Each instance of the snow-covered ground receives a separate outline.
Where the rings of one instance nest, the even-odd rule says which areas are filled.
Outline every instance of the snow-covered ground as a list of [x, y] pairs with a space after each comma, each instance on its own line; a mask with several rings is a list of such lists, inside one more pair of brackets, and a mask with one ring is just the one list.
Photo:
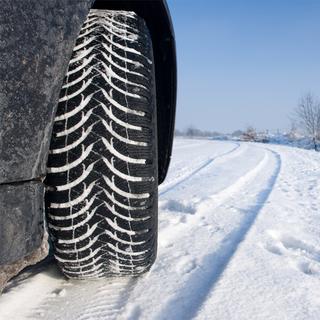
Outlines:
[[254, 319], [320, 319], [320, 153], [282, 146], [216, 141], [176, 139], [170, 171], [166, 180], [159, 190], [159, 244], [158, 259], [150, 273], [138, 279], [116, 279], [88, 282], [66, 281], [52, 263], [31, 270], [14, 281], [0, 298], [0, 319], [65, 319], [69, 320], [82, 319], [212, 319], [227, 320]]

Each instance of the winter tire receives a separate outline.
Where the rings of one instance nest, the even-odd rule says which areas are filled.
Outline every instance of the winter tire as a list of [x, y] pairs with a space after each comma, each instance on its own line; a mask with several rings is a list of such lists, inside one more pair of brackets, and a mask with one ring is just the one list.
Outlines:
[[154, 70], [151, 39], [145, 22], [133, 12], [97, 10], [92, 9], [77, 39], [61, 91], [58, 108], [55, 118], [48, 162], [48, 172], [46, 180], [46, 210], [48, 225], [56, 259], [63, 273], [70, 278], [84, 279], [123, 275], [137, 275], [148, 270], [155, 260], [157, 243], [157, 194], [158, 182], [157, 132]]

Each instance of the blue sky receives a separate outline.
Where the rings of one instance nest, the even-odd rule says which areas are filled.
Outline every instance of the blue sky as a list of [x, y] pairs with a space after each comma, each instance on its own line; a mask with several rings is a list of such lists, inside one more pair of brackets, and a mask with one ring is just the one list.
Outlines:
[[259, 129], [285, 129], [290, 127], [289, 116], [303, 94], [310, 91], [320, 97], [320, 0], [254, 0], [168, 0], [175, 29], [178, 54], [179, 84], [177, 118], [176, 126], [180, 129], [193, 125], [199, 128], [228, 132], [251, 125]]

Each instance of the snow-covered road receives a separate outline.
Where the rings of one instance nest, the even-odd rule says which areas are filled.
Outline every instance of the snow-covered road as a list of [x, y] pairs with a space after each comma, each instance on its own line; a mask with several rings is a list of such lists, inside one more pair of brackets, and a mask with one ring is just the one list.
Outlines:
[[181, 140], [175, 140], [172, 162], [167, 179], [159, 189], [159, 248], [157, 261], [148, 275], [135, 279], [116, 279], [88, 282], [65, 281], [51, 262], [30, 270], [11, 283], [0, 299], [0, 319], [65, 319], [69, 320], [106, 319], [217, 319], [221, 320], [260, 319], [320, 319], [320, 153], [282, 146], [202, 140]]

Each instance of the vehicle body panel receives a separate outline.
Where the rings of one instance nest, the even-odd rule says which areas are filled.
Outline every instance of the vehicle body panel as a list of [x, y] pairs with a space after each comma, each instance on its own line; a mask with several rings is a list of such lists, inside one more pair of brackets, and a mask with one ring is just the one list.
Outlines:
[[77, 36], [90, 8], [92, 1], [63, 1], [59, 0], [39, 1], [19, 1], [5, 0], [1, 2], [0, 57], [0, 184], [37, 179], [46, 174], [46, 161], [50, 143], [53, 120], [63, 79]]
[[43, 210], [44, 185], [39, 182], [28, 182], [26, 183], [7, 185], [0, 185], [0, 245], [0, 265], [7, 265], [20, 259], [30, 254], [37, 248], [41, 246], [43, 240], [44, 230], [44, 222], [42, 214]]

